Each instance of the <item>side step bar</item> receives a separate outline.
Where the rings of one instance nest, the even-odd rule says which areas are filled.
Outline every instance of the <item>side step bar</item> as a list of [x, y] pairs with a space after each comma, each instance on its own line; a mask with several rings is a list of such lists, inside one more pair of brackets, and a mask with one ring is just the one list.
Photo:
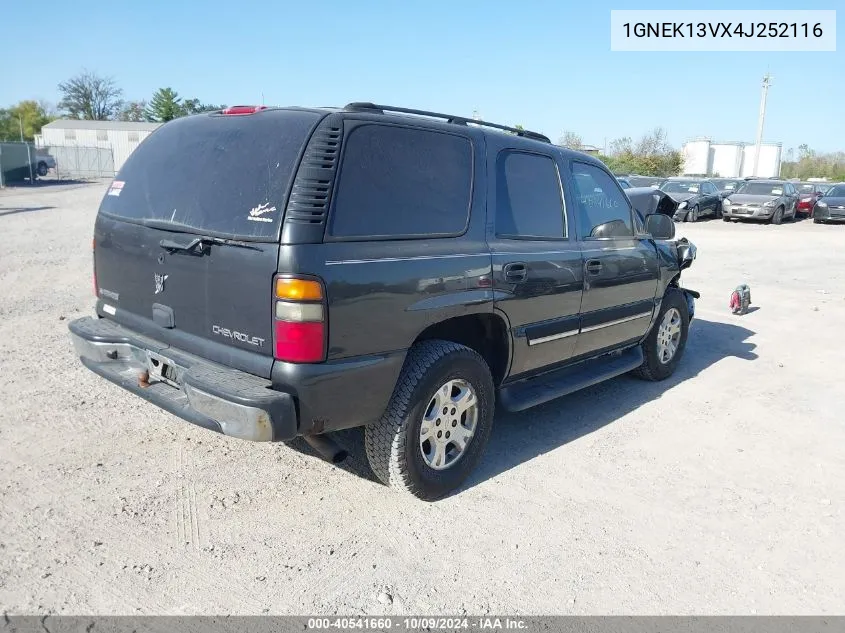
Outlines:
[[636, 346], [614, 356], [608, 355], [586, 360], [533, 378], [520, 381], [502, 388], [499, 395], [500, 404], [506, 411], [517, 412], [547, 402], [633, 370], [642, 364], [644, 358], [641, 346]]

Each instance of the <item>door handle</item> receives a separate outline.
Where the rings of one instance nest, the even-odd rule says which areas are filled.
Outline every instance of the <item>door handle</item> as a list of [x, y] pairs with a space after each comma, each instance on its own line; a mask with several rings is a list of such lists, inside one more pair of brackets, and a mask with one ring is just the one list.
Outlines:
[[524, 282], [527, 277], [527, 268], [525, 263], [519, 262], [512, 262], [505, 265], [503, 268], [504, 275], [507, 282], [515, 283]]
[[599, 274], [602, 268], [602, 264], [600, 260], [592, 259], [594, 260], [588, 260], [585, 265], [586, 271], [591, 274]]

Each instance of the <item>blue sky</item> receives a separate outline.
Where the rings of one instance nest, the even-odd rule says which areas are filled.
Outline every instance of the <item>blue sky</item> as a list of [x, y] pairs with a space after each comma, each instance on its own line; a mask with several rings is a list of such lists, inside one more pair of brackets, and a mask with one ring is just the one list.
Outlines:
[[58, 101], [57, 84], [84, 68], [115, 77], [128, 99], [148, 98], [158, 87], [171, 86], [181, 95], [215, 103], [260, 103], [262, 92], [267, 105], [339, 105], [359, 99], [468, 115], [477, 109], [485, 119], [532, 128], [556, 139], [567, 129], [582, 135], [584, 142], [600, 146], [619, 136], [638, 136], [659, 125], [665, 128], [676, 147], [689, 137], [704, 135], [719, 140], [754, 141], [763, 73], [770, 71], [774, 79], [769, 95], [765, 141], [783, 142], [785, 149], [805, 143], [820, 151], [845, 150], [845, 50], [823, 53], [648, 53], [610, 52], [610, 9], [708, 8], [834, 9], [837, 2], [707, 2], [683, 7], [676, 2], [612, 2], [423, 0], [418, 2], [325, 0], [320, 2], [185, 0], [131, 2], [97, 1], [60, 2], [53, 0], [33, 12], [26, 2], [14, 2], [4, 9], [4, 62], [0, 71], [0, 106], [30, 97]]

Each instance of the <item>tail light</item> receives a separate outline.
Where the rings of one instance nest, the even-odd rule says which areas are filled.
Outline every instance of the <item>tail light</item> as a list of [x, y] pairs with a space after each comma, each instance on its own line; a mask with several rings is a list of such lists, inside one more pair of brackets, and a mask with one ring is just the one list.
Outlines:
[[324, 362], [326, 355], [326, 316], [325, 295], [322, 283], [313, 279], [282, 277], [275, 277], [273, 285], [274, 289], [273, 314], [274, 356], [277, 360], [300, 363]]

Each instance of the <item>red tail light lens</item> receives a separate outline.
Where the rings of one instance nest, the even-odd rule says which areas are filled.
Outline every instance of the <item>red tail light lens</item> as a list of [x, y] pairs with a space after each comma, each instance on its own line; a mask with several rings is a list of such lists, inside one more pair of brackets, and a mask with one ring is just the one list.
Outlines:
[[249, 106], [240, 105], [228, 107], [222, 110], [222, 114], [227, 115], [244, 115], [253, 114], [262, 110], [266, 109], [266, 106]]
[[325, 296], [322, 283], [314, 279], [278, 277], [273, 282], [273, 312], [274, 326], [273, 330], [274, 356], [277, 360], [298, 363], [312, 363], [325, 361], [326, 355], [326, 321]]
[[325, 330], [323, 322], [309, 322], [299, 323], [277, 320], [274, 325], [274, 355], [276, 359], [290, 362], [307, 363], [320, 362], [324, 360], [324, 342]]

